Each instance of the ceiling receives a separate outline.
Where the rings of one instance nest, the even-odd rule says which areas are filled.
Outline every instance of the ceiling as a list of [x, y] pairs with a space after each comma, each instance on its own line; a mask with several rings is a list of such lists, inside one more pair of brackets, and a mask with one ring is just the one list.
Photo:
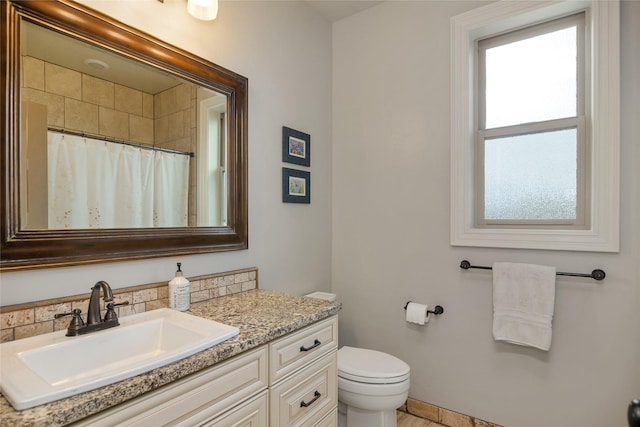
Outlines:
[[325, 17], [331, 22], [334, 22], [347, 17], [364, 10], [384, 2], [380, 0], [375, 1], [371, 0], [303, 0]]
[[182, 82], [175, 76], [106, 50], [29, 22], [24, 22], [24, 29], [22, 33], [22, 54], [29, 56], [95, 77], [152, 94], [156, 94], [178, 85]]
[[[29, 23], [24, 33], [23, 46], [25, 54], [71, 69], [153, 94], [161, 92], [180, 83], [177, 79], [165, 73], [143, 66], [131, 67], [131, 61], [126, 58], [95, 47], [85, 43], [45, 29], [37, 25]], [[379, 4], [384, 0], [303, 0], [330, 22], [334, 22]], [[105, 65], [107, 68], [92, 66], [92, 63]]]

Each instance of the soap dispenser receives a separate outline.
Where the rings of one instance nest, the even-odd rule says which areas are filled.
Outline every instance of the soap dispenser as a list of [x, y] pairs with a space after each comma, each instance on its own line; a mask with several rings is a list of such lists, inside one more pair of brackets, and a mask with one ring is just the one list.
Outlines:
[[176, 310], [185, 311], [190, 308], [190, 282], [183, 276], [183, 272], [181, 270], [181, 263], [177, 262], [177, 270], [173, 279], [168, 283], [169, 291], [169, 307]]

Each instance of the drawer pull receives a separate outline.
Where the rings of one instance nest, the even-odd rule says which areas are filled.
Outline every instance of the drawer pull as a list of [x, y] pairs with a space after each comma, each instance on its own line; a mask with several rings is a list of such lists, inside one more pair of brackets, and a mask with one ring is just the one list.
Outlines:
[[316, 390], [314, 393], [314, 398], [308, 402], [301, 401], [300, 403], [300, 407], [308, 407], [316, 401], [321, 397], [321, 393], [320, 392]]
[[315, 338], [314, 343], [312, 346], [308, 347], [301, 346], [300, 349], [301, 352], [305, 352], [310, 350], [321, 345], [321, 340], [320, 342], [317, 338], [316, 340]]

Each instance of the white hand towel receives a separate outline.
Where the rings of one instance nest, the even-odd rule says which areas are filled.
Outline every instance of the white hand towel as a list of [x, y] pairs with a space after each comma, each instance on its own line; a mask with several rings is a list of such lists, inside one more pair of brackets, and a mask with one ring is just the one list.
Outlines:
[[493, 336], [495, 340], [504, 341], [520, 345], [530, 346], [546, 351], [550, 349], [552, 334], [552, 322], [555, 299], [555, 285], [556, 271], [555, 267], [528, 264], [506, 263], [494, 263], [493, 268], [493, 305], [494, 309], [493, 326]]

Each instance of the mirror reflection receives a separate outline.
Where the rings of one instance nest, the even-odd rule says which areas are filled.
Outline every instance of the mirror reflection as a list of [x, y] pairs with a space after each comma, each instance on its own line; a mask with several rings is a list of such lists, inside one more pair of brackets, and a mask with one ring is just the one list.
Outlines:
[[200, 86], [161, 70], [29, 22], [23, 21], [21, 51], [21, 115], [22, 119], [20, 195], [21, 200], [20, 227], [27, 230], [93, 229], [166, 227], [227, 226], [227, 97], [208, 88]]

